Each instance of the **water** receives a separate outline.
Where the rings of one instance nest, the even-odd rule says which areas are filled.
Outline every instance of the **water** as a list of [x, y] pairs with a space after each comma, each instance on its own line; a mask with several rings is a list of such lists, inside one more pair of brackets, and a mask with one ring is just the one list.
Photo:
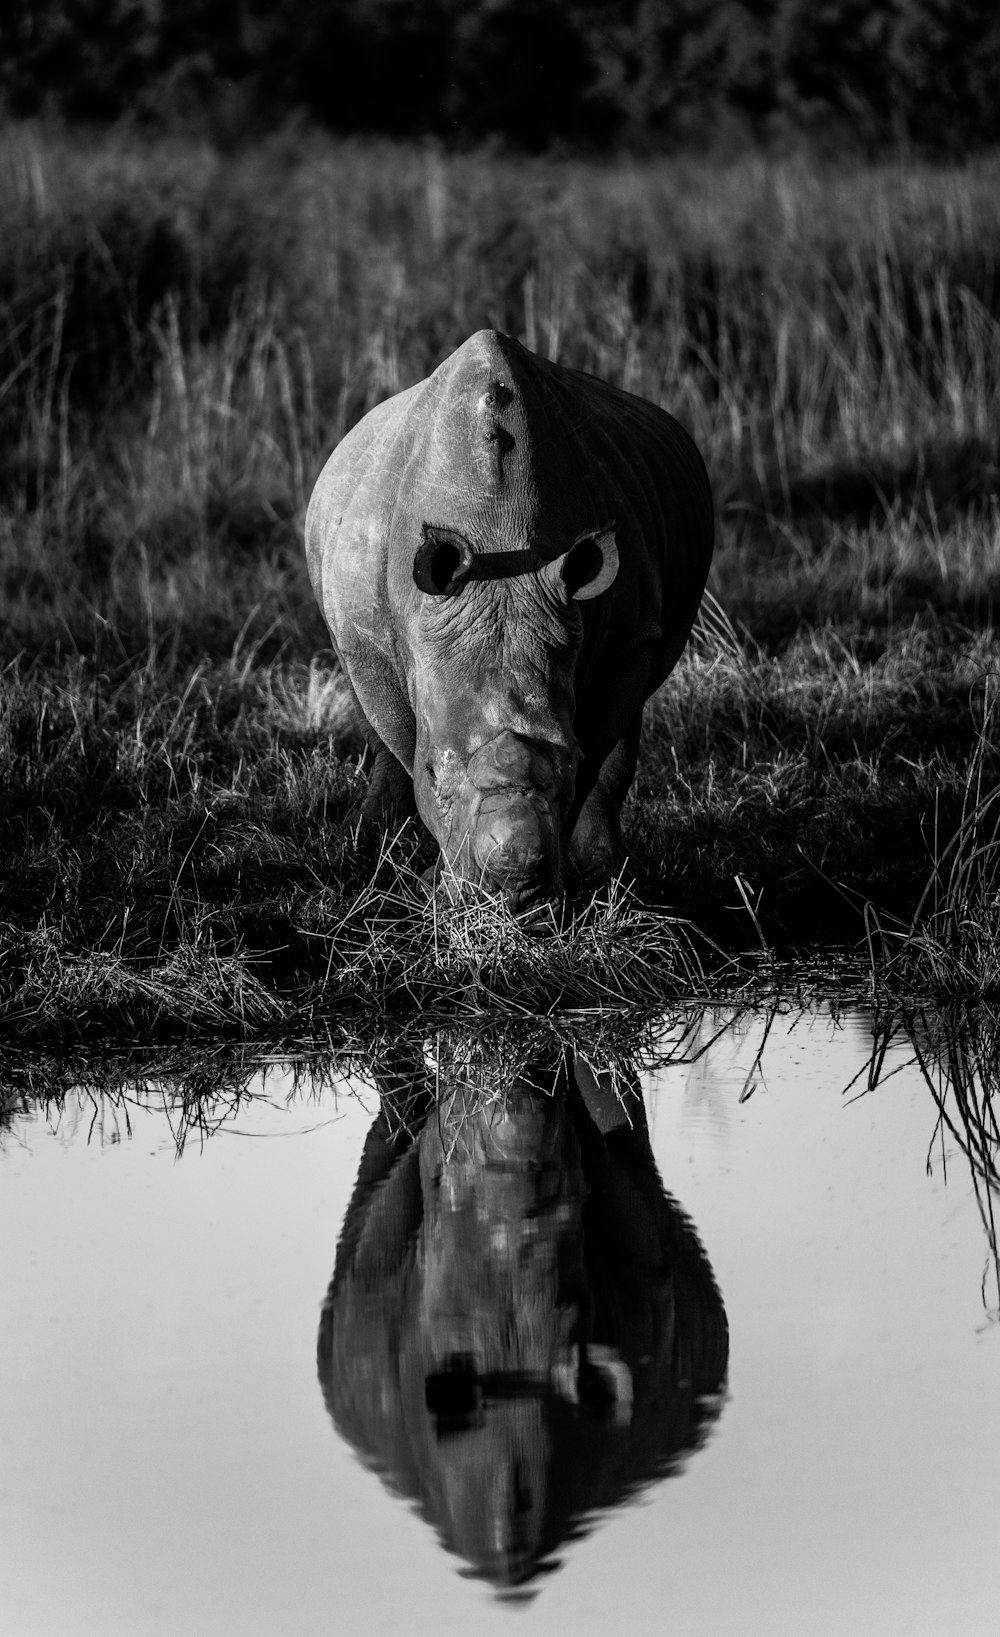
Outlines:
[[[317, 1337], [342, 1227], [379, 1101], [373, 1084], [305, 1095], [274, 1068], [211, 1134], [176, 1151], [177, 1112], [166, 1089], [119, 1103], [69, 1096], [62, 1114], [15, 1116], [0, 1146], [0, 1633], [24, 1637], [363, 1632], [524, 1631], [731, 1633], [994, 1633], [993, 1553], [1000, 1514], [1000, 1340], [993, 1269], [970, 1171], [952, 1136], [934, 1139], [938, 1109], [904, 1042], [893, 1046], [874, 1092], [855, 1080], [872, 1048], [863, 1020], [792, 1015], [731, 1026], [696, 1061], [661, 1068], [643, 1083], [651, 1156], [698, 1233], [650, 1204], [656, 1233], [670, 1237], [674, 1284], [636, 1275], [616, 1347], [594, 1347], [586, 1377], [574, 1370], [582, 1221], [602, 1175], [554, 1101], [516, 1100], [504, 1130], [443, 1115], [420, 1152], [428, 1195], [447, 1203], [426, 1234], [417, 1300], [412, 1261], [361, 1202], [359, 1252], [345, 1253], [317, 1376]], [[619, 1234], [591, 1231], [589, 1257], [605, 1257], [620, 1290], [647, 1252], [618, 1214]], [[512, 1610], [468, 1560], [529, 1578]], [[728, 1321], [728, 1371], [721, 1394], [696, 1404], [689, 1381], [718, 1378], [726, 1341], [716, 1286]], [[646, 1188], [638, 1138], [619, 1133], [634, 1181]], [[521, 1306], [490, 1339], [484, 1306]], [[397, 1270], [395, 1331], [383, 1321], [389, 1268]], [[525, 1281], [550, 1307], [529, 1324]], [[690, 1057], [719, 1024], [707, 1020], [685, 1042]], [[532, 1578], [535, 1546], [559, 1566]]]

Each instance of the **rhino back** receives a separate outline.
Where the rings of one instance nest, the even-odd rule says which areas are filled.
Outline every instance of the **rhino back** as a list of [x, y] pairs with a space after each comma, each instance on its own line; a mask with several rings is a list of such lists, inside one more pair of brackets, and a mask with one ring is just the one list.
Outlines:
[[581, 531], [603, 520], [614, 520], [621, 568], [609, 591], [584, 607], [586, 636], [578, 674], [578, 692], [584, 694], [595, 676], [603, 687], [609, 661], [614, 664], [623, 653], [645, 651], [649, 664], [646, 694], [660, 684], [682, 652], [701, 599], [714, 545], [714, 516], [708, 476], [697, 446], [679, 422], [664, 409], [586, 373], [551, 364], [517, 349], [531, 365], [525, 391], [531, 422], [547, 429], [541, 453], [547, 467], [555, 464], [559, 449], [560, 482], [545, 492], [547, 513], [557, 509], [566, 535], [561, 550]]
[[501, 552], [533, 545], [547, 560], [561, 555], [581, 532], [615, 521], [621, 568], [609, 592], [586, 605], [579, 682], [585, 696], [623, 650], [642, 654], [643, 695], [660, 683], [680, 653], [698, 607], [713, 546], [712, 500], [702, 459], [686, 431], [665, 411], [592, 376], [543, 360], [500, 332], [485, 330], [475, 333], [427, 379], [372, 410], [339, 444], [321, 474], [306, 518], [307, 550], [311, 578], [339, 651], [353, 678], [392, 702], [391, 715], [406, 714], [407, 650], [420, 623], [412, 567], [424, 522], [446, 526], [465, 535], [477, 553]]

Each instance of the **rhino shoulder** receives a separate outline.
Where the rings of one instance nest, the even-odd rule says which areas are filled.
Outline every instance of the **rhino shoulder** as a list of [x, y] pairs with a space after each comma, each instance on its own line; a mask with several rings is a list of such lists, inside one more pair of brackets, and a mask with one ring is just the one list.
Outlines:
[[406, 457], [407, 430], [412, 420], [411, 410], [427, 382], [420, 382], [373, 407], [336, 445], [318, 476], [307, 510], [305, 522], [305, 544], [310, 575], [314, 587], [321, 585], [323, 564], [344, 524], [365, 524], [392, 506], [392, 472], [400, 467]]

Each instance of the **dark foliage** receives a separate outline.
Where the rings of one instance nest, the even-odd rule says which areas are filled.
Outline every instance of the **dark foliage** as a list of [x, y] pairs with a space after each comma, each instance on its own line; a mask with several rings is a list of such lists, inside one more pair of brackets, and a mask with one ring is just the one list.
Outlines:
[[0, 104], [18, 118], [48, 112], [99, 123], [127, 116], [157, 124], [197, 119], [218, 139], [236, 139], [299, 110], [333, 130], [470, 142], [496, 138], [530, 150], [558, 144], [660, 146], [687, 141], [731, 145], [747, 138], [787, 141], [804, 132], [812, 141], [869, 151], [900, 142], [953, 153], [1000, 140], [1000, 16], [994, 0], [478, 0], [289, 0], [281, 8], [256, 0], [34, 0], [0, 19]]

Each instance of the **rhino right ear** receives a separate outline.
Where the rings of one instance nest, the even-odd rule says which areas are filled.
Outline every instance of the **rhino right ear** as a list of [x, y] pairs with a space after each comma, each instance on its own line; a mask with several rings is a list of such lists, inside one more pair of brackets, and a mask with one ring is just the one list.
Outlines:
[[631, 1423], [633, 1406], [633, 1376], [628, 1365], [614, 1347], [589, 1343], [582, 1347], [575, 1346], [553, 1366], [551, 1373], [552, 1383], [557, 1393], [592, 1416], [618, 1427], [626, 1427]]
[[615, 524], [611, 522], [596, 529], [589, 530], [578, 536], [568, 551], [558, 558], [545, 565], [541, 575], [567, 600], [587, 600], [598, 596], [612, 584], [618, 572], [619, 558], [615, 534]]
[[416, 552], [413, 567], [413, 577], [417, 587], [429, 595], [438, 596], [451, 595], [460, 590], [471, 573], [474, 563], [474, 553], [468, 541], [457, 531], [425, 523], [423, 527], [423, 542]]

